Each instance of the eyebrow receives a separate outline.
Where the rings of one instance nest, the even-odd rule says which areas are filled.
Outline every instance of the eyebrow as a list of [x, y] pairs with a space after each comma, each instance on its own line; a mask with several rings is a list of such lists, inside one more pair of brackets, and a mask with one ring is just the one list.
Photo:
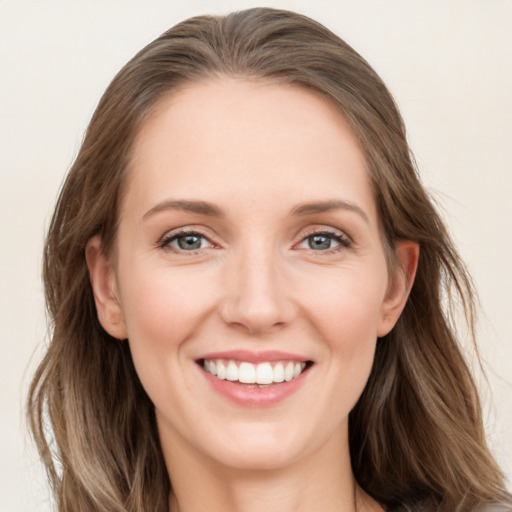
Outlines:
[[[148, 211], [143, 215], [143, 219], [162, 211], [171, 210], [179, 210], [209, 216], [220, 218], [224, 217], [224, 214], [220, 208], [213, 204], [205, 201], [187, 200], [173, 200], [172, 199], [162, 201]], [[290, 211], [289, 215], [294, 216], [302, 216], [327, 212], [335, 210], [347, 210], [358, 214], [365, 222], [369, 223], [368, 217], [364, 211], [360, 207], [353, 203], [343, 200], [324, 200], [326, 201], [311, 202], [298, 204]]]
[[143, 219], [162, 211], [169, 210], [178, 210], [190, 212], [208, 216], [219, 217], [223, 217], [224, 215], [222, 211], [218, 207], [211, 203], [203, 201], [187, 200], [163, 200], [144, 214]]
[[357, 214], [367, 223], [369, 223], [369, 218], [362, 208], [355, 204], [344, 200], [328, 200], [324, 201], [308, 203], [302, 203], [296, 206], [291, 210], [290, 215], [300, 215], [298, 216], [327, 212], [335, 210], [347, 210]]

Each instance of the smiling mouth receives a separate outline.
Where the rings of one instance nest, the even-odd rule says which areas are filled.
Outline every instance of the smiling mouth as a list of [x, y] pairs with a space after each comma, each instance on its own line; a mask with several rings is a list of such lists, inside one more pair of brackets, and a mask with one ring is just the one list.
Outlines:
[[279, 384], [285, 382], [290, 382], [298, 377], [312, 366], [313, 361], [300, 362], [283, 360], [283, 361], [262, 362], [257, 364], [244, 361], [239, 361], [223, 359], [200, 359], [197, 362], [205, 371], [220, 380], [226, 380], [235, 383], [253, 387], [264, 387]]

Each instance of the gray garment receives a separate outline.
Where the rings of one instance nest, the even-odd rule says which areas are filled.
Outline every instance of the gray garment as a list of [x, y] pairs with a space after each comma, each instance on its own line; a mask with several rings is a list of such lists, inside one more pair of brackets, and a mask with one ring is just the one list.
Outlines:
[[[483, 505], [472, 512], [512, 512], [512, 498], [505, 503], [500, 503]], [[386, 512], [438, 512], [426, 507], [420, 504], [413, 507], [401, 506], [397, 508], [390, 509]], [[457, 512], [456, 510], [452, 512]]]
[[479, 509], [475, 512], [512, 512], [512, 502], [505, 504], [493, 504], [485, 506]]

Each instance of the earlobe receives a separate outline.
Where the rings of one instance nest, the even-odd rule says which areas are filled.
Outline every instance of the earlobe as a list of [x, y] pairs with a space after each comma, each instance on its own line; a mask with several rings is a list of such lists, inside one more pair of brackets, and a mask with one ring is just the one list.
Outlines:
[[127, 339], [127, 334], [122, 309], [119, 301], [116, 281], [114, 273], [108, 260], [101, 250], [101, 240], [99, 236], [95, 236], [88, 241], [86, 248], [86, 259], [97, 311], [99, 321], [105, 330], [112, 336], [119, 339]]
[[391, 331], [401, 314], [405, 306], [414, 282], [419, 258], [419, 245], [411, 241], [402, 241], [397, 243], [395, 250], [396, 265], [383, 303], [377, 333], [378, 338], [384, 336]]

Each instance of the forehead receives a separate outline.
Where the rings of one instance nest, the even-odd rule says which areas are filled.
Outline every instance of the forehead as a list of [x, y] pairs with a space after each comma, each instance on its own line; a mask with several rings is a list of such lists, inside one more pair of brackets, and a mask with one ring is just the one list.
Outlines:
[[287, 197], [302, 200], [320, 200], [338, 194], [356, 194], [366, 205], [367, 209], [374, 210], [373, 199], [363, 152], [351, 128], [339, 109], [318, 94], [297, 86], [231, 78], [221, 78], [189, 84], [163, 98], [140, 127], [133, 149], [128, 187], [128, 193], [146, 194], [157, 200], [156, 196], [168, 194], [194, 197], [201, 193], [206, 200], [217, 201], [221, 192], [270, 199], [285, 193]]

